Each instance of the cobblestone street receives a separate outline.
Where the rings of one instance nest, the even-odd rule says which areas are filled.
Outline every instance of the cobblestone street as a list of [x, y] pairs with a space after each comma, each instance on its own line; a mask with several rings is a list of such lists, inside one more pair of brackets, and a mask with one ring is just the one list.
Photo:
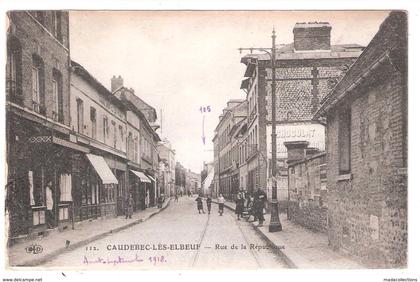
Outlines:
[[[202, 269], [240, 268], [244, 269], [271, 268], [285, 268], [286, 264], [278, 257], [268, 249], [260, 249], [267, 247], [266, 243], [260, 239], [251, 226], [243, 221], [237, 221], [232, 212], [226, 209], [223, 216], [217, 215], [217, 206], [213, 204], [213, 213], [198, 214], [194, 198], [181, 197], [179, 202], [174, 202], [164, 211], [145, 222], [123, 231], [94, 242], [88, 245], [63, 254], [41, 266], [48, 267], [58, 267], [63, 270], [63, 264], [67, 268], [88, 269], [131, 268], [149, 268], [153, 267], [167, 269], [197, 268]], [[115, 248], [119, 248], [130, 245], [145, 246], [159, 248], [159, 243], [161, 247], [166, 244], [168, 250], [111, 250]], [[187, 250], [189, 248], [195, 248], [196, 244], [200, 244], [200, 249]], [[239, 249], [231, 249], [232, 245], [237, 246]], [[179, 250], [170, 250], [171, 246]], [[241, 246], [246, 246], [246, 249], [241, 249]], [[187, 249], [180, 251], [181, 247]], [[254, 244], [254, 249], [249, 248]]]

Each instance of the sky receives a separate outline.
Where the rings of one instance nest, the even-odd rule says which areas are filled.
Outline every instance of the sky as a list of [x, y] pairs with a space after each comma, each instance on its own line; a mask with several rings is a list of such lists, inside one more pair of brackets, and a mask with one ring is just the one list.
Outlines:
[[[356, 43], [366, 46], [378, 30], [379, 26], [389, 13], [385, 11], [319, 11], [315, 12], [303, 11], [132, 11], [70, 11], [70, 51], [72, 59], [81, 64], [109, 90], [112, 75], [121, 75], [124, 80], [124, 86], [133, 88], [138, 96], [156, 109], [158, 116], [158, 122], [163, 127], [157, 131], [161, 137], [169, 140], [176, 151], [176, 159], [185, 167], [195, 172], [201, 171], [204, 161], [212, 161], [213, 155], [212, 139], [218, 118], [229, 99], [246, 99], [246, 94], [239, 89], [245, 68], [240, 62], [240, 58], [245, 55], [238, 52], [238, 47], [271, 47], [271, 33], [274, 26], [276, 31], [278, 44], [293, 42], [293, 27], [296, 22], [328, 21], [332, 27], [332, 44]], [[201, 113], [200, 108], [210, 106], [210, 112]], [[204, 127], [205, 144], [203, 144], [203, 123]]]

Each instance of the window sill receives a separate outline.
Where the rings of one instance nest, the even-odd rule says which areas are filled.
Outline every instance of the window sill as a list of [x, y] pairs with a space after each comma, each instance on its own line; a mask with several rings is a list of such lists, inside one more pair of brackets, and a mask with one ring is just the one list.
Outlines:
[[352, 174], [350, 173], [346, 174], [342, 174], [337, 176], [336, 179], [337, 182], [342, 181], [348, 181], [352, 180]]

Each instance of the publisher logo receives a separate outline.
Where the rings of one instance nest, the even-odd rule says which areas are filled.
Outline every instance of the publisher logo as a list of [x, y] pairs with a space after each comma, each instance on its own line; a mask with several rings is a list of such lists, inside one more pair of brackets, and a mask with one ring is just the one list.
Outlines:
[[25, 249], [27, 253], [36, 254], [42, 253], [43, 251], [43, 249], [41, 245], [40, 245], [32, 244], [34, 245], [27, 246]]

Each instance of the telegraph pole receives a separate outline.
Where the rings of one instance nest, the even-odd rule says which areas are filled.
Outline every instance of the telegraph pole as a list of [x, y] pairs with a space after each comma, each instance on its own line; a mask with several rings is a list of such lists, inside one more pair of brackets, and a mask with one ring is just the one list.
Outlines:
[[276, 232], [282, 230], [282, 226], [280, 221], [279, 214], [277, 195], [277, 190], [276, 173], [277, 167], [276, 163], [277, 159], [277, 147], [276, 141], [277, 137], [276, 130], [276, 76], [275, 72], [276, 68], [276, 44], [275, 46], [276, 36], [274, 28], [272, 34], [272, 48], [239, 48], [239, 51], [247, 50], [251, 52], [251, 55], [254, 50], [264, 52], [270, 56], [271, 62], [271, 71], [272, 75], [271, 80], [271, 105], [272, 119], [271, 117], [272, 133], [271, 135], [272, 139], [272, 162], [271, 171], [272, 193], [271, 212], [271, 216], [269, 226], [269, 232]]

